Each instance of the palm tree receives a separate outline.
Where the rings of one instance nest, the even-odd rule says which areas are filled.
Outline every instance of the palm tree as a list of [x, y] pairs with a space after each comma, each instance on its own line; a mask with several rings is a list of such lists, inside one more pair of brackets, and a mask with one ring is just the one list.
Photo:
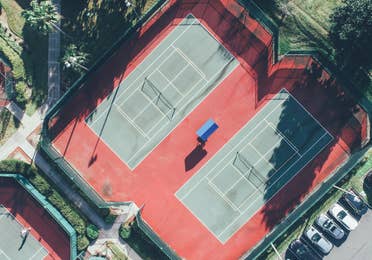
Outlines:
[[88, 61], [89, 55], [86, 53], [78, 49], [76, 45], [72, 44], [71, 44], [66, 47], [62, 61], [64, 66], [69, 69], [69, 68], [75, 71], [80, 72], [83, 70], [87, 71], [88, 69], [85, 65]]
[[27, 24], [34, 30], [43, 34], [46, 34], [55, 29], [61, 31], [57, 24], [61, 18], [56, 9], [54, 5], [48, 0], [39, 2], [36, 0], [32, 0], [30, 4], [31, 6], [31, 10], [23, 10], [22, 15], [25, 19]]

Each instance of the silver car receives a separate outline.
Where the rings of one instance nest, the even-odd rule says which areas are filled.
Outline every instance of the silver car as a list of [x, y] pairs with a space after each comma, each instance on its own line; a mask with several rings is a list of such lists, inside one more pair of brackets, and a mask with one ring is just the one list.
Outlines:
[[333, 248], [333, 244], [325, 238], [321, 232], [317, 230], [314, 226], [310, 226], [310, 228], [306, 230], [306, 231], [304, 234], [307, 239], [317, 248], [324, 254], [328, 254], [332, 249]]
[[343, 238], [345, 234], [344, 230], [340, 228], [337, 224], [335, 224], [333, 220], [325, 214], [322, 213], [315, 221], [315, 223], [319, 226], [321, 230], [333, 237], [333, 238], [338, 240]]

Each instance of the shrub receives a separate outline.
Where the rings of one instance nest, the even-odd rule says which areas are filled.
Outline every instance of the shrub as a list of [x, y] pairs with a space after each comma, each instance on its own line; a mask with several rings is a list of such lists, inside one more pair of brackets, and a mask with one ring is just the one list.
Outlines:
[[119, 232], [119, 236], [123, 239], [125, 240], [129, 238], [131, 234], [131, 227], [127, 224], [123, 223], [120, 227]]
[[110, 214], [105, 217], [105, 221], [107, 224], [111, 224], [114, 223], [117, 217], [118, 216]]
[[26, 83], [22, 81], [18, 82], [17, 82], [15, 86], [15, 100], [17, 104], [23, 108], [24, 108], [27, 102], [26, 95], [25, 97], [27, 87]]
[[99, 234], [99, 231], [97, 227], [93, 224], [89, 224], [86, 229], [86, 234], [88, 238], [88, 239], [93, 240], [97, 239]]
[[89, 245], [89, 241], [87, 237], [84, 235], [79, 235], [77, 238], [77, 247], [78, 251], [82, 251], [86, 249]]
[[[43, 194], [52, 205], [59, 210], [59, 211], [73, 227], [78, 234], [78, 241], [83, 249], [85, 244], [89, 244], [89, 242], [85, 235], [86, 229], [86, 221], [73, 207], [65, 198], [61, 196], [57, 190], [47, 181], [38, 169], [24, 162], [16, 160], [4, 160], [0, 162], [0, 171], [12, 173], [17, 173], [21, 174], [29, 180], [35, 187], [39, 192]], [[79, 236], [81, 241], [79, 242]], [[88, 242], [84, 241], [87, 240]]]

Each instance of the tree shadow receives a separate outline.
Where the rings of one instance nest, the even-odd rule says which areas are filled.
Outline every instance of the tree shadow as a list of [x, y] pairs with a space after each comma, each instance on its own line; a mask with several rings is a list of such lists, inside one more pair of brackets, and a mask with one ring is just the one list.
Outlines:
[[[301, 73], [292, 72], [298, 75], [285, 86], [290, 92], [319, 122], [330, 132], [334, 139], [315, 158], [311, 159], [303, 169], [291, 179], [284, 189], [277, 189], [273, 191], [271, 187], [272, 183], [267, 182], [264, 197], [267, 202], [261, 210], [264, 216], [264, 221], [266, 228], [271, 229], [286, 217], [296, 206], [300, 204], [307, 194], [313, 189], [314, 181], [329, 174], [347, 159], [352, 152], [363, 147], [363, 120], [360, 120], [360, 113], [365, 114], [353, 98], [345, 93], [338, 82], [315, 61], [311, 59], [308, 65]], [[281, 133], [285, 133], [286, 137], [293, 142], [300, 152], [308, 149], [318, 141], [322, 130], [306, 119], [301, 123], [301, 116], [296, 116], [297, 112], [287, 102], [283, 102], [279, 123], [275, 126]], [[276, 156], [289, 148], [287, 141], [282, 140], [274, 150], [273, 155], [268, 160], [276, 169], [281, 167], [283, 160]], [[269, 173], [269, 179], [276, 177], [277, 171], [273, 170]], [[275, 78], [278, 74], [273, 72], [271, 82], [276, 82]], [[286, 69], [284, 73], [291, 74], [290, 70]], [[339, 154], [335, 153], [336, 150], [342, 150]], [[327, 161], [327, 169], [323, 168]], [[293, 132], [287, 132], [290, 127]], [[275, 197], [271, 198], [276, 191]], [[281, 73], [279, 68], [277, 72]]]
[[32, 87], [32, 93], [31, 97], [32, 103], [36, 104], [38, 107], [42, 105], [46, 99], [47, 95], [48, 56], [48, 39], [47, 35], [42, 35], [36, 32], [26, 24], [23, 28], [23, 33], [24, 45], [22, 49], [21, 57], [24, 62], [25, 72], [27, 78], [25, 79], [28, 85]]

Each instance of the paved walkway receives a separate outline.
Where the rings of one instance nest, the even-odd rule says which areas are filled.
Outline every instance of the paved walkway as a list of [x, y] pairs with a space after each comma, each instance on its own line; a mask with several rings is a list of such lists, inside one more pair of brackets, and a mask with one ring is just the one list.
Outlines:
[[[49, 37], [48, 42], [49, 45], [48, 50], [48, 96], [47, 103], [50, 105], [54, 104], [58, 100], [60, 96], [60, 44], [61, 34], [59, 30], [54, 30], [49, 33]], [[52, 0], [53, 4], [55, 5], [58, 13], [61, 13], [60, 0]], [[60, 20], [56, 26], [60, 27]]]
[[32, 146], [27, 140], [27, 137], [41, 125], [48, 106], [40, 107], [31, 117], [25, 114], [15, 103], [12, 102], [5, 107], [21, 122], [21, 125], [17, 131], [4, 145], [0, 147], [0, 160], [5, 160], [18, 146], [22, 149], [28, 157], [32, 158], [35, 164], [59, 187], [63, 194], [65, 196], [93, 223], [100, 229], [100, 239], [95, 242], [98, 243], [102, 243], [106, 240], [114, 241], [126, 251], [130, 259], [138, 260], [142, 259], [127, 243], [119, 238], [119, 229], [121, 224], [139, 210], [134, 204], [127, 206], [119, 206], [116, 210], [121, 213], [116, 220], [114, 224], [110, 225], [105, 222], [77, 192], [71, 189], [70, 185], [59, 173], [54, 170], [41, 154], [37, 152], [36, 147]]

